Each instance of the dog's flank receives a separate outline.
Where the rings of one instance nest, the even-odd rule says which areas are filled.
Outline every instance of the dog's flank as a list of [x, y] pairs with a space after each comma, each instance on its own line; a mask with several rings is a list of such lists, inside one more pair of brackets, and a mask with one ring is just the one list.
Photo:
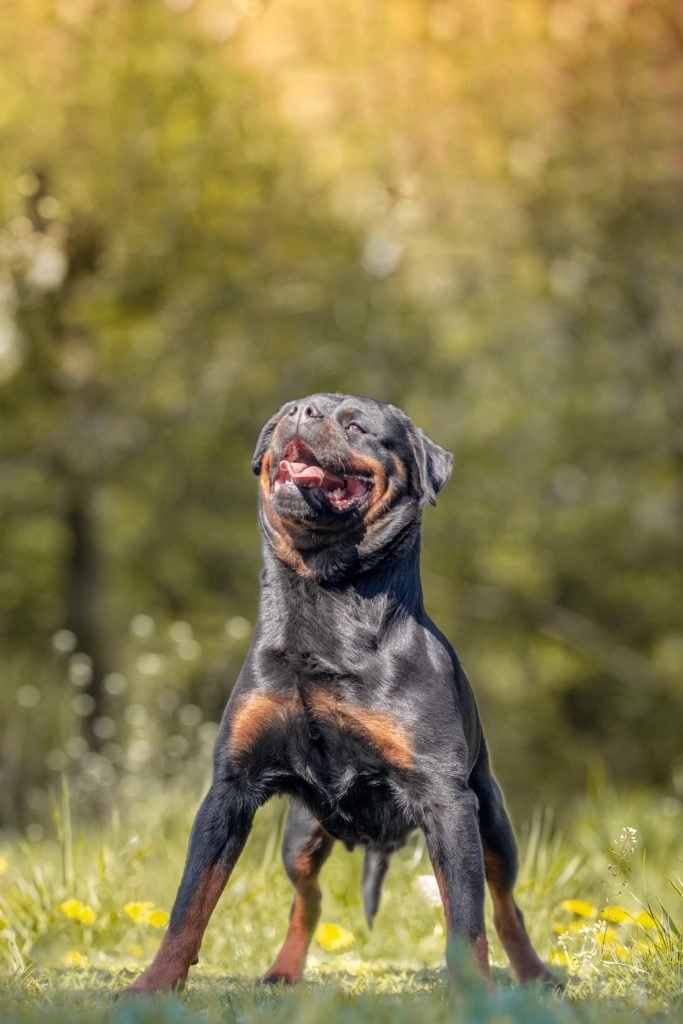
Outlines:
[[259, 616], [252, 643], [224, 714], [215, 749], [213, 781], [193, 827], [187, 861], [167, 932], [156, 959], [131, 988], [135, 993], [182, 985], [198, 954], [204, 928], [248, 835], [255, 810], [276, 792], [291, 797], [282, 856], [296, 892], [284, 945], [263, 980], [293, 983], [300, 978], [320, 910], [319, 873], [335, 841], [366, 847], [362, 887], [367, 924], [374, 920], [390, 856], [416, 827], [423, 831], [443, 902], [448, 936], [447, 958], [458, 935], [468, 940], [484, 974], [489, 974], [484, 921], [484, 884], [488, 880], [497, 930], [518, 979], [555, 981], [534, 952], [512, 894], [518, 865], [514, 839], [499, 787], [492, 776], [474, 695], [452, 647], [428, 617], [423, 605], [419, 568], [420, 528], [424, 504], [434, 503], [451, 472], [452, 456], [415, 427], [402, 410], [366, 398], [322, 393], [286, 405], [267, 422], [258, 440], [251, 467], [259, 480], [264, 559]]

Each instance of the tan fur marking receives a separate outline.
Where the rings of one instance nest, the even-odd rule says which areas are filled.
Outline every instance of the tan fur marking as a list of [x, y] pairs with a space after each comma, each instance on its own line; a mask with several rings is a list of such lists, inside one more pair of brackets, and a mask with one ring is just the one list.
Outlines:
[[519, 917], [512, 893], [503, 894], [491, 887], [491, 891], [494, 907], [494, 923], [502, 945], [517, 977], [523, 983], [549, 974], [533, 947], [526, 931]]
[[384, 510], [388, 487], [387, 473], [381, 463], [369, 457], [356, 454], [350, 463], [348, 473], [368, 474], [372, 476], [374, 484], [370, 502], [364, 517], [365, 524], [369, 525]]
[[[291, 534], [285, 526], [282, 519], [273, 510], [271, 502], [272, 497], [270, 476], [273, 460], [272, 451], [268, 450], [264, 456], [260, 476], [260, 484], [262, 492], [262, 503], [269, 526], [275, 535], [275, 539], [271, 539], [272, 546], [277, 556], [298, 574], [310, 579], [314, 579], [314, 574], [306, 565], [301, 555], [294, 544]], [[278, 424], [277, 432], [281, 424]]]
[[498, 856], [485, 848], [484, 853], [486, 876], [493, 904], [494, 914], [494, 924], [503, 948], [518, 979], [522, 982], [530, 981], [539, 978], [554, 981], [552, 974], [541, 961], [533, 947], [519, 914], [511, 889], [505, 879], [505, 872]]
[[312, 912], [306, 896], [301, 892], [296, 892], [294, 900], [288, 930], [285, 940], [273, 964], [264, 977], [264, 981], [281, 981], [291, 985], [300, 979], [303, 971], [309, 946], [315, 926], [314, 920], [317, 916], [317, 902]]
[[[370, 503], [364, 516], [364, 523], [370, 534], [374, 532], [373, 526], [383, 515], [388, 509], [399, 491], [400, 485], [396, 479], [391, 479], [385, 469], [380, 462], [365, 456], [356, 456], [350, 468], [360, 473], [370, 473], [374, 480], [373, 494]], [[406, 479], [406, 470], [399, 458], [395, 454], [392, 456], [397, 477], [402, 481]]]
[[392, 459], [396, 473], [403, 479], [407, 479], [407, 473], [405, 465], [403, 463], [395, 453], [392, 453]]
[[387, 713], [348, 703], [335, 695], [320, 689], [312, 695], [310, 703], [312, 710], [325, 717], [334, 719], [340, 727], [350, 729], [358, 733], [366, 739], [391, 763], [403, 770], [412, 769], [414, 749], [409, 734]]
[[229, 872], [227, 865], [220, 863], [205, 871], [201, 877], [180, 928], [175, 932], [167, 929], [159, 949], [152, 963], [130, 988], [129, 991], [140, 992], [182, 988], [191, 965], [197, 961], [203, 935], [212, 912], [225, 886]]
[[229, 743], [231, 753], [238, 754], [252, 747], [259, 735], [268, 725], [276, 723], [283, 724], [297, 708], [296, 701], [290, 696], [285, 697], [263, 692], [252, 692], [245, 695], [240, 702], [231, 720]]
[[488, 944], [486, 934], [484, 932], [475, 938], [473, 946], [475, 957], [485, 977], [488, 978], [490, 974], [490, 967], [488, 951]]
[[262, 474], [261, 483], [263, 494], [262, 503], [268, 523], [275, 537], [269, 539], [277, 556], [287, 565], [300, 575], [310, 579], [314, 578], [315, 574], [307, 567], [302, 556], [295, 546], [291, 535], [281, 519], [272, 508], [268, 477]]
[[299, 980], [304, 970], [308, 949], [320, 915], [321, 895], [318, 880], [320, 868], [330, 851], [332, 842], [329, 838], [321, 840], [322, 828], [318, 825], [311, 835], [308, 843], [293, 861], [293, 874], [296, 891], [291, 910], [287, 935], [274, 963], [262, 980], [269, 982], [283, 982], [292, 984]]

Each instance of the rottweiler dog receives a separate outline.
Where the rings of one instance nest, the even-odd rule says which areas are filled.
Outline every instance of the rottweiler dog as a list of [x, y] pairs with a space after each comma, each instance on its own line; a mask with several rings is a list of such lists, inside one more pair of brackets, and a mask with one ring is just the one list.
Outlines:
[[494, 778], [473, 692], [453, 648], [424, 610], [419, 564], [422, 510], [449, 480], [453, 456], [429, 438], [399, 408], [367, 398], [323, 393], [287, 403], [266, 423], [258, 440], [251, 467], [260, 480], [260, 516], [264, 554], [259, 615], [251, 645], [224, 714], [214, 752], [213, 781], [194, 821], [184, 872], [165, 936], [155, 959], [128, 991], [143, 992], [181, 987], [198, 956], [204, 930], [248, 837], [255, 811], [276, 793], [290, 797], [283, 848], [284, 864], [295, 890], [287, 936], [264, 981], [294, 983], [300, 978], [320, 911], [319, 873], [335, 842], [364, 846], [363, 900], [368, 923], [374, 918], [389, 857], [416, 827], [423, 831], [445, 912], [451, 976], [456, 970], [449, 953], [457, 936], [468, 940], [485, 975], [490, 971], [484, 918], [485, 878], [491, 892], [496, 930], [518, 979], [554, 982], [532, 946], [512, 893], [518, 864], [514, 837], [500, 790]]

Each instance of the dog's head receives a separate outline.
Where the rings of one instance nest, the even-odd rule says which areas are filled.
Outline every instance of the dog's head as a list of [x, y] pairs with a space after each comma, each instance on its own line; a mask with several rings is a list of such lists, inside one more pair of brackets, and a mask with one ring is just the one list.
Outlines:
[[260, 476], [261, 520], [266, 537], [278, 557], [297, 572], [315, 579], [330, 579], [367, 568], [395, 550], [396, 542], [419, 528], [422, 504], [435, 498], [450, 476], [453, 457], [414, 426], [402, 409], [367, 398], [340, 394], [319, 394], [286, 403], [263, 427], [252, 461], [253, 472]]

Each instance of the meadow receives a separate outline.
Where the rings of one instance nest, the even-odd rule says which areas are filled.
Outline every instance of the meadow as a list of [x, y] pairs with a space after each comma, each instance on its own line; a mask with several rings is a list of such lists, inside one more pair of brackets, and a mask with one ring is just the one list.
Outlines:
[[[0, 4], [0, 836], [0, 1024], [49, 1022], [314, 1024], [455, 1021], [497, 1024], [594, 1024], [669, 1020], [681, 1014], [683, 566], [683, 216], [683, 6], [670, 0], [516, 0], [334, 0], [32, 0]], [[259, 986], [285, 934], [291, 891], [279, 858], [285, 802], [266, 806], [207, 931], [200, 961], [183, 993], [142, 1002], [114, 1000], [155, 953], [171, 908], [220, 717], [245, 655], [255, 620], [261, 562], [251, 455], [262, 424], [284, 401], [328, 391], [372, 396], [401, 406], [428, 435], [456, 454], [454, 477], [425, 516], [422, 574], [427, 610], [453, 641], [471, 678], [521, 845], [520, 900], [534, 943], [565, 985], [561, 993], [515, 986], [489, 920], [495, 990], [489, 993], [464, 959], [458, 992], [447, 994], [443, 917], [424, 843], [418, 835], [394, 858], [373, 932], [364, 924], [360, 895], [361, 853], [335, 850], [322, 875], [323, 911], [304, 982], [294, 991]]]
[[565, 984], [563, 993], [520, 988], [513, 983], [490, 920], [488, 924], [495, 988], [487, 992], [464, 956], [460, 989], [449, 997], [445, 971], [443, 916], [424, 843], [417, 833], [392, 862], [375, 928], [369, 933], [363, 918], [360, 897], [360, 853], [336, 849], [322, 876], [323, 913], [311, 950], [305, 981], [297, 989], [267, 988], [256, 983], [278, 949], [286, 928], [290, 889], [278, 856], [286, 803], [276, 799], [259, 813], [251, 838], [209, 926], [200, 959], [183, 993], [149, 1000], [118, 1001], [113, 998], [146, 964], [159, 942], [181, 870], [187, 833], [200, 790], [151, 786], [98, 828], [72, 821], [68, 788], [53, 797], [53, 832], [38, 840], [6, 839], [0, 847], [0, 947], [3, 981], [0, 1010], [1, 1021], [112, 1021], [122, 1024], [223, 1020], [342, 1024], [350, 1020], [459, 1020], [494, 1024], [670, 1020], [681, 1010], [681, 911], [680, 852], [675, 848], [681, 821], [680, 801], [643, 792], [621, 797], [605, 788], [564, 808], [560, 826], [551, 812], [533, 813], [520, 829], [521, 865], [518, 897], [539, 952]]

